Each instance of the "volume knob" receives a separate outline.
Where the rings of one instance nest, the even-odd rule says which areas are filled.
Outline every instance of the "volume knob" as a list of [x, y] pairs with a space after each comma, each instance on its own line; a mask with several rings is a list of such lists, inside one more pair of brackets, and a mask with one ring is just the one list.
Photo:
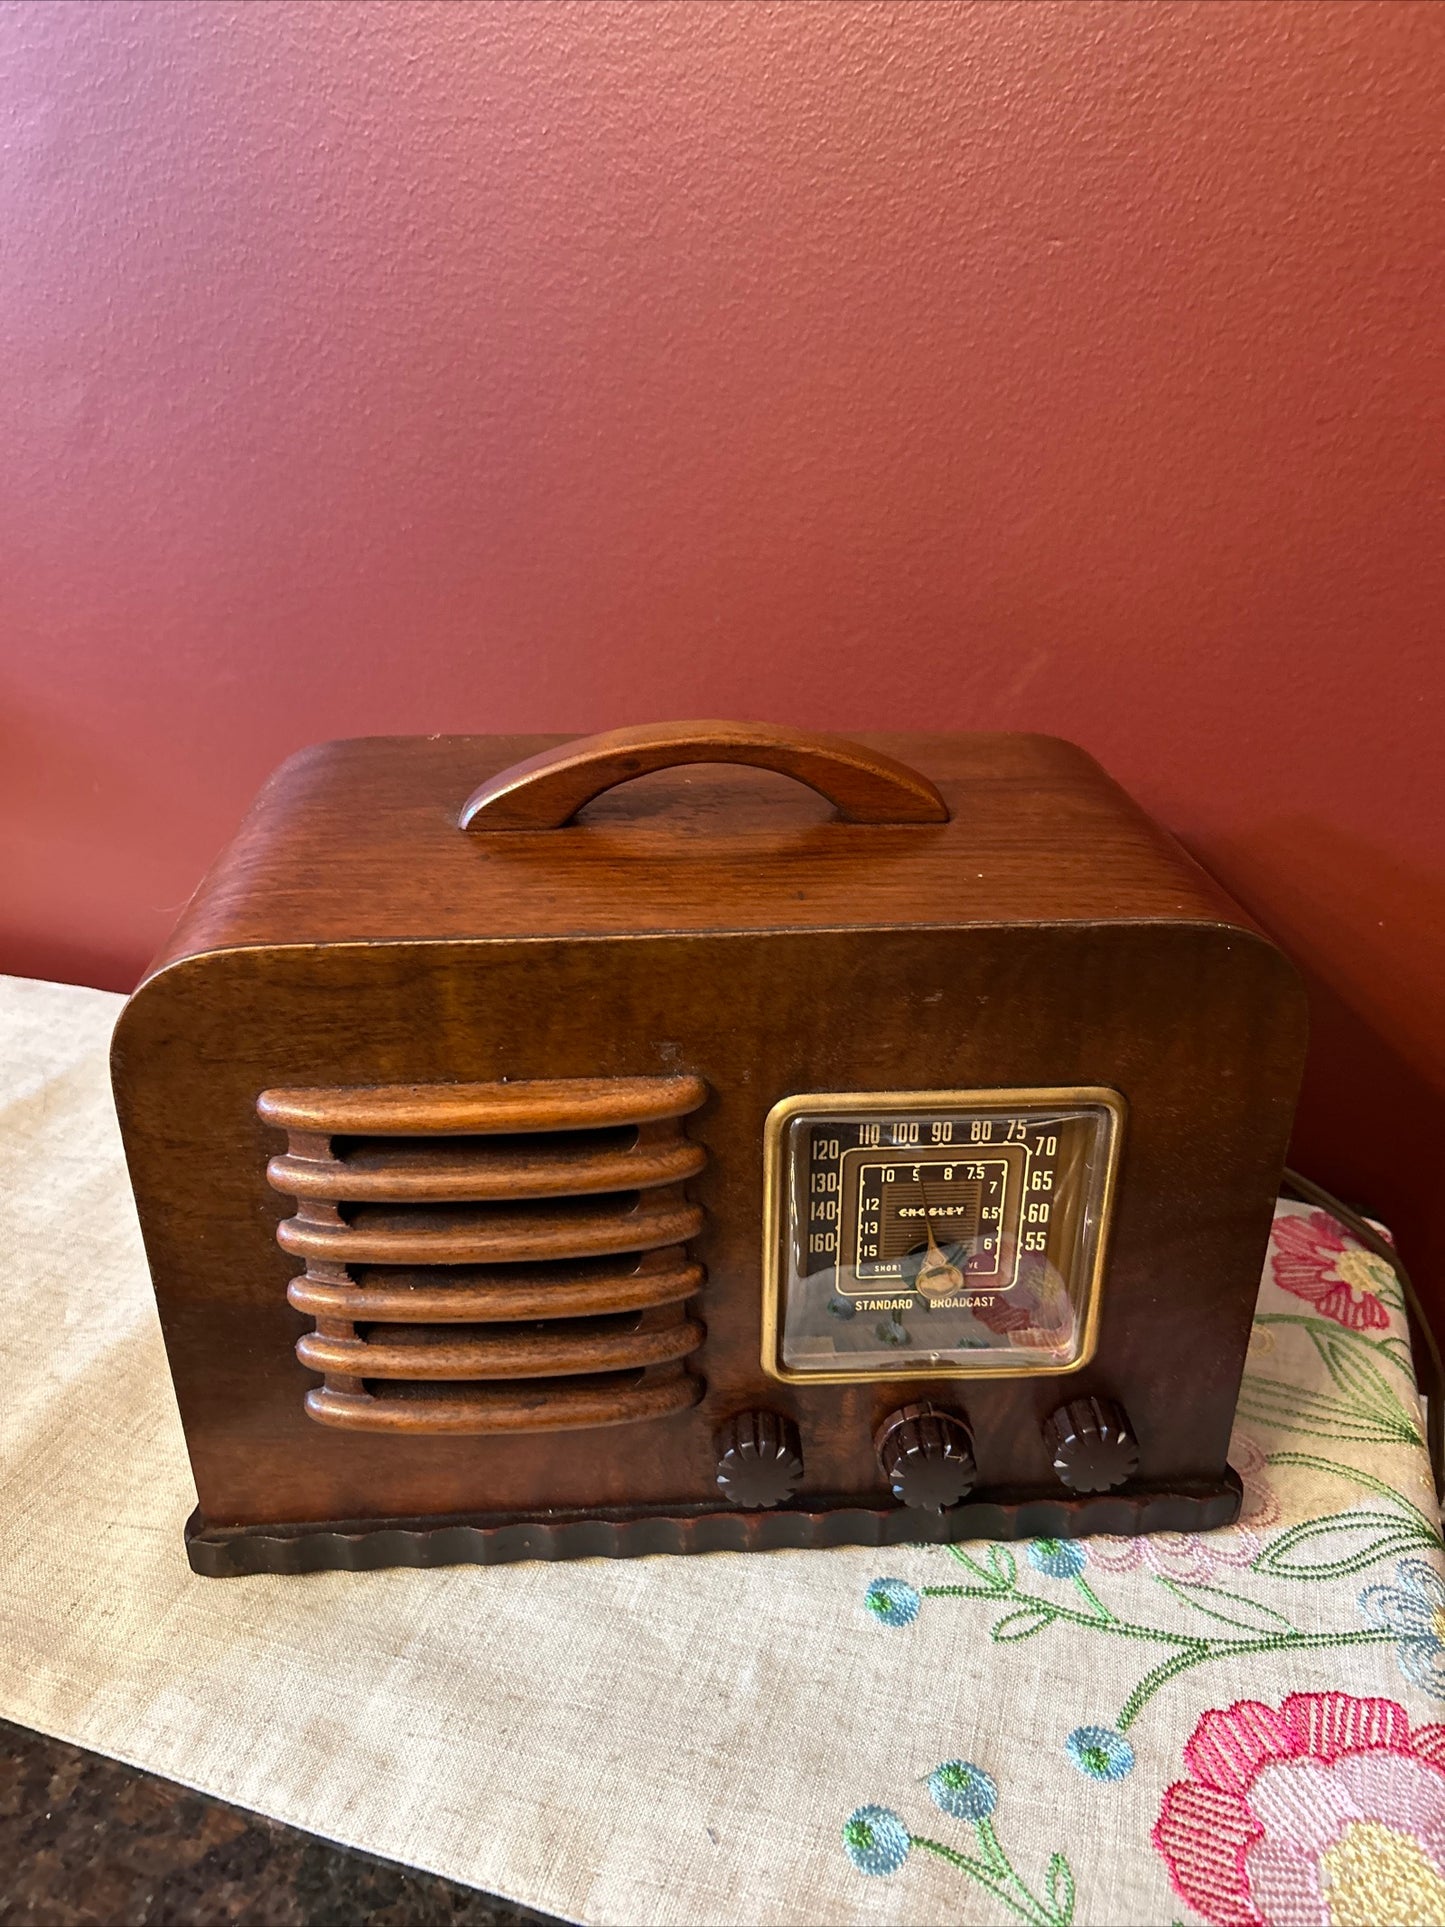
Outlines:
[[904, 1506], [938, 1511], [957, 1503], [971, 1490], [977, 1477], [970, 1430], [962, 1417], [926, 1403], [905, 1405], [886, 1418], [875, 1439], [879, 1462], [896, 1500]]
[[756, 1410], [742, 1413], [726, 1423], [716, 1435], [717, 1484], [728, 1501], [748, 1509], [770, 1508], [792, 1497], [803, 1476], [803, 1461], [797, 1429], [790, 1420], [768, 1411]]
[[1138, 1470], [1139, 1448], [1123, 1409], [1112, 1400], [1094, 1397], [1078, 1398], [1057, 1409], [1043, 1427], [1044, 1442], [1056, 1474], [1064, 1485], [1080, 1493], [1106, 1491], [1125, 1483]]

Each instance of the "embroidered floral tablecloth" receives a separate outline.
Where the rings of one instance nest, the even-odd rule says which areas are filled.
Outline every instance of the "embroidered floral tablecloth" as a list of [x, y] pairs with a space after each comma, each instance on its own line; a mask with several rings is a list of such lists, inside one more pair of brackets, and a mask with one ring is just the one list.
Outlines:
[[1232, 1457], [1247, 1488], [1241, 1526], [1210, 1536], [990, 1545], [207, 1582], [188, 1573], [179, 1534], [192, 1494], [105, 1086], [104, 1046], [120, 1000], [99, 993], [0, 978], [0, 1713], [318, 1831], [590, 1923], [639, 1923], [1220, 1923], [1227, 1927], [1445, 1922], [1445, 1569], [1401, 1304], [1392, 1272], [1319, 1211], [1282, 1203], [1264, 1278]]

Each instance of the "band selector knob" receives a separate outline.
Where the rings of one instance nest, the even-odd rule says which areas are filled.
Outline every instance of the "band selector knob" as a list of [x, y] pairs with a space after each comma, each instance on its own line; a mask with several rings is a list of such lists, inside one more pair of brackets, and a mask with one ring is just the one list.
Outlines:
[[1139, 1447], [1123, 1408], [1108, 1398], [1087, 1397], [1073, 1400], [1056, 1410], [1043, 1427], [1044, 1442], [1056, 1475], [1065, 1486], [1080, 1493], [1107, 1491], [1125, 1483], [1138, 1469]]
[[977, 1475], [970, 1430], [962, 1417], [926, 1402], [901, 1406], [885, 1420], [875, 1436], [878, 1459], [895, 1499], [904, 1506], [938, 1511], [959, 1502], [972, 1489]]
[[755, 1410], [736, 1415], [719, 1430], [714, 1441], [717, 1454], [717, 1483], [725, 1498], [735, 1505], [751, 1509], [770, 1508], [792, 1497], [802, 1479], [804, 1467], [798, 1432], [791, 1420], [769, 1411]]

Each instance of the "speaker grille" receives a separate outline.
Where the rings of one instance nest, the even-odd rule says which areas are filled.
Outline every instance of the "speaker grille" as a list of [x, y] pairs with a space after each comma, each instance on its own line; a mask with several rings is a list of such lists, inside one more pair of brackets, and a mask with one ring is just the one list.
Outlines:
[[706, 1152], [686, 1137], [683, 1119], [706, 1098], [700, 1079], [671, 1077], [268, 1090], [257, 1100], [261, 1119], [288, 1134], [287, 1150], [268, 1163], [268, 1182], [297, 1206], [277, 1229], [278, 1242], [306, 1265], [287, 1290], [290, 1302], [316, 1323], [297, 1343], [298, 1357], [324, 1381], [305, 1398], [312, 1419], [345, 1429], [408, 1434], [507, 1433], [627, 1424], [682, 1411], [702, 1397], [703, 1381], [683, 1367], [705, 1334], [684, 1307], [704, 1280], [685, 1248], [703, 1221], [682, 1186], [705, 1165]]

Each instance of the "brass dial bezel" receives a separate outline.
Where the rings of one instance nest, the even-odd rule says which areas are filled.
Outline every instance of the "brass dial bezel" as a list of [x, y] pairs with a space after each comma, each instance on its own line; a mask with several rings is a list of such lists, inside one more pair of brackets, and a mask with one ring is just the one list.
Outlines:
[[[1106, 1264], [1127, 1106], [1119, 1091], [1101, 1085], [954, 1090], [804, 1093], [782, 1099], [770, 1109], [765, 1121], [762, 1280], [762, 1369], [769, 1378], [790, 1384], [891, 1383], [913, 1380], [1010, 1378], [1072, 1375], [1089, 1365], [1097, 1349], [1101, 1285]], [[1082, 1324], [1079, 1355], [1068, 1363], [979, 1366], [931, 1364], [914, 1369], [817, 1371], [788, 1368], [780, 1358], [781, 1300], [787, 1260], [789, 1165], [786, 1128], [802, 1113], [861, 1112], [886, 1115], [910, 1112], [979, 1112], [1071, 1106], [1098, 1105], [1108, 1114], [1102, 1183], [1099, 1194], [1097, 1238], [1080, 1302]]]

